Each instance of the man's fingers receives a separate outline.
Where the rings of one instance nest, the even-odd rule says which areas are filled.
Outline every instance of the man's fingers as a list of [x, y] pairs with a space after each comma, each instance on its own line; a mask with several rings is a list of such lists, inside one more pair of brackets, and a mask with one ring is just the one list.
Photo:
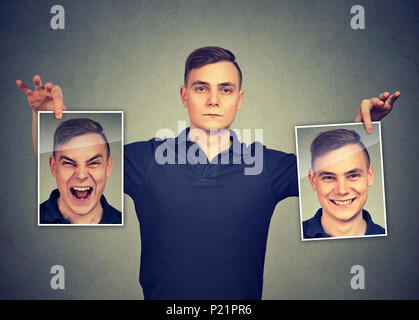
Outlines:
[[43, 89], [42, 83], [41, 79], [39, 75], [35, 75], [33, 78], [33, 83], [35, 87], [35, 90], [39, 90]]
[[17, 87], [28, 97], [32, 95], [33, 94], [32, 90], [29, 89], [23, 82], [24, 81], [18, 80], [16, 82]]
[[52, 96], [53, 84], [50, 82], [49, 82], [45, 84], [45, 88], [47, 95], [51, 97]]
[[62, 117], [62, 113], [64, 109], [65, 111], [65, 107], [63, 103], [63, 97], [61, 89], [58, 85], [54, 85], [52, 89], [52, 96], [55, 108], [54, 112], [57, 119], [59, 119]]
[[370, 110], [373, 107], [383, 107], [384, 105], [384, 101], [380, 100], [382, 99], [376, 98], [372, 98], [368, 100], [370, 100]]
[[[372, 108], [374, 101], [373, 103], [373, 99], [366, 99], [367, 100], [362, 100], [359, 111], [360, 111], [362, 118], [362, 122], [363, 120], [365, 128], [367, 132], [368, 133], [372, 133], [372, 125], [370, 111]], [[375, 99], [379, 100], [377, 98], [373, 98]]]
[[394, 93], [386, 99], [385, 104], [388, 109], [391, 109], [394, 103], [398, 98], [400, 96], [400, 92], [398, 91], [397, 91]]
[[390, 93], [388, 92], [383, 92], [385, 93], [381, 93], [378, 98], [383, 101], [384, 101], [389, 97]]

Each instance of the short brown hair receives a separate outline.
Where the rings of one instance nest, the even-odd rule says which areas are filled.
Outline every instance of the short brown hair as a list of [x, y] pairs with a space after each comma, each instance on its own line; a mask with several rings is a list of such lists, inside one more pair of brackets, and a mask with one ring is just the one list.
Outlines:
[[199, 48], [193, 51], [188, 57], [185, 64], [184, 83], [187, 87], [188, 76], [191, 70], [202, 67], [206, 65], [223, 61], [227, 61], [232, 62], [237, 69], [239, 74], [239, 88], [241, 88], [242, 82], [242, 74], [240, 68], [235, 60], [235, 55], [230, 51], [226, 49], [220, 47], [212, 46], [205, 47]]
[[54, 158], [58, 146], [66, 143], [72, 139], [76, 137], [91, 133], [98, 134], [102, 137], [106, 146], [107, 154], [108, 159], [110, 155], [110, 147], [107, 139], [103, 132], [103, 127], [97, 122], [87, 118], [76, 118], [74, 119], [70, 119], [63, 122], [59, 125], [55, 131], [54, 135], [53, 152]]
[[321, 133], [312, 141], [310, 149], [311, 155], [311, 165], [313, 169], [315, 159], [329, 152], [340, 148], [346, 145], [352, 144], [356, 144], [363, 149], [365, 155], [367, 160], [367, 169], [370, 165], [370, 159], [369, 154], [365, 146], [362, 142], [358, 133], [353, 130], [341, 129], [337, 129], [335, 130], [326, 131]]

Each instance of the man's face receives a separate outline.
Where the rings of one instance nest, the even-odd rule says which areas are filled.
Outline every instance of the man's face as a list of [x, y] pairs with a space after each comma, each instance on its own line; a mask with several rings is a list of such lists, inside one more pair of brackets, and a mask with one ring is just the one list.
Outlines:
[[107, 158], [107, 150], [103, 138], [98, 134], [93, 133], [76, 137], [70, 140], [65, 144], [58, 146], [55, 156], [50, 156], [50, 168], [54, 177], [55, 177], [60, 194], [59, 204], [61, 210], [79, 215], [85, 215], [97, 210], [100, 205], [100, 199], [103, 193], [107, 179], [110, 175], [112, 167], [112, 157]]
[[191, 129], [197, 128], [207, 131], [214, 129], [229, 129], [234, 119], [236, 113], [240, 108], [244, 93], [244, 90], [239, 88], [239, 73], [234, 64], [225, 60], [220, 62], [206, 65], [200, 68], [193, 69], [189, 72], [187, 87], [182, 86], [180, 92], [182, 101], [185, 107], [188, 108], [188, 112], [190, 119], [190, 125]]
[[314, 168], [310, 169], [309, 176], [313, 190], [317, 191], [318, 199], [322, 207], [322, 212], [330, 217], [340, 221], [348, 221], [360, 214], [367, 199], [368, 191], [368, 187], [373, 184], [374, 169], [372, 163], [367, 168], [367, 158], [361, 147], [356, 144], [350, 144], [325, 154], [315, 159], [313, 166]]

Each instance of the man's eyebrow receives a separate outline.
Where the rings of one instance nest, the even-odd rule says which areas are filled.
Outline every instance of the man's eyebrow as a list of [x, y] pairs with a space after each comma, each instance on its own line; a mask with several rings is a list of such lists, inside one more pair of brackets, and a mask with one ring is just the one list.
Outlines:
[[[222, 87], [226, 87], [228, 86], [236, 88], [237, 87], [234, 83], [230, 82], [225, 82], [217, 84], [217, 86]], [[191, 86], [200, 85], [205, 85], [209, 86], [210, 84], [207, 82], [199, 80], [192, 82]]]
[[363, 170], [359, 168], [354, 168], [356, 169], [353, 169], [349, 171], [345, 172], [345, 175], [357, 173], [361, 173], [365, 172]]
[[90, 162], [94, 160], [99, 158], [103, 158], [103, 155], [101, 154], [97, 154], [95, 155], [86, 161], [86, 162]]
[[324, 171], [323, 171], [319, 173], [319, 176], [330, 175], [331, 175], [335, 176], [336, 174], [332, 172]]
[[191, 85], [191, 86], [200, 85], [209, 85], [209, 83], [207, 82], [202, 81], [198, 80], [196, 81], [194, 81]]
[[223, 82], [225, 83], [221, 83], [217, 85], [221, 87], [226, 87], [228, 86], [236, 88], [236, 85], [234, 83], [230, 82]]

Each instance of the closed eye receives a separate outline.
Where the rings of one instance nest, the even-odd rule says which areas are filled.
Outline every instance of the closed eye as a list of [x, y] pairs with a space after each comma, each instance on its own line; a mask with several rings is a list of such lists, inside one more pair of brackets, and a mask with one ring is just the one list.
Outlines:
[[69, 166], [76, 166], [76, 164], [71, 162], [65, 161], [64, 162], [63, 160], [62, 165]]

